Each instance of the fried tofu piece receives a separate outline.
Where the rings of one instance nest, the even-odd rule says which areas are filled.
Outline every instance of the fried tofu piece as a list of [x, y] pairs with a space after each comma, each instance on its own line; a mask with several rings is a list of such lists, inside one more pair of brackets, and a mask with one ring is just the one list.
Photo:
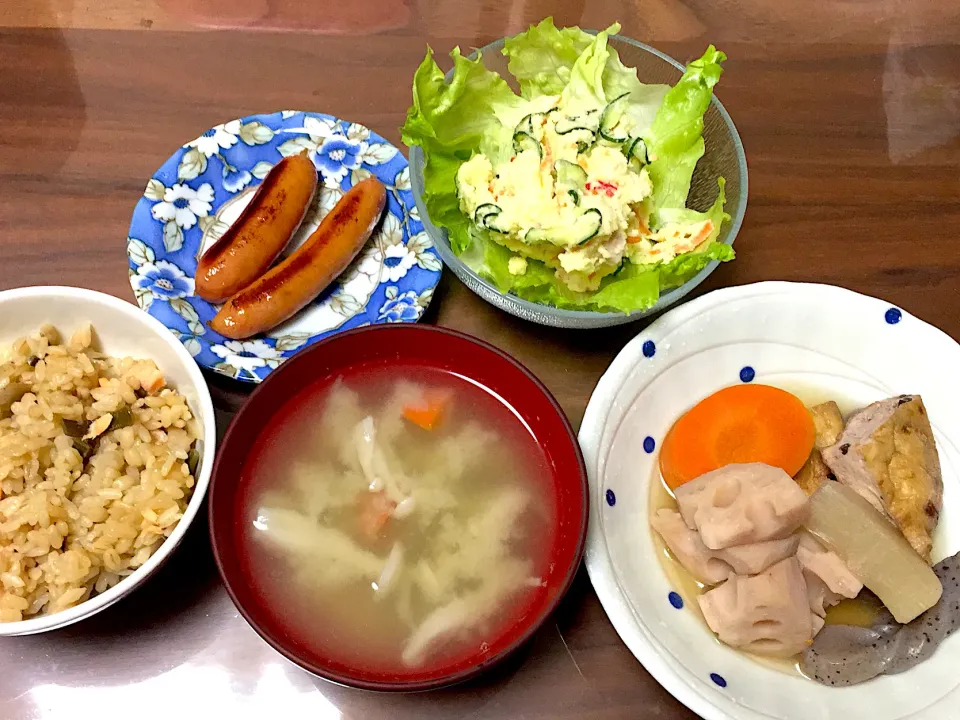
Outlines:
[[832, 445], [836, 444], [844, 429], [844, 421], [838, 406], [833, 400], [809, 408], [816, 428], [815, 443], [808, 460], [794, 478], [808, 496], [817, 490], [823, 481], [830, 479], [834, 479], [829, 468], [823, 460], [821, 450]]
[[823, 460], [820, 450], [815, 447], [807, 461], [794, 478], [796, 482], [805, 493], [809, 496], [813, 494], [820, 486], [825, 481], [829, 479], [832, 473]]
[[844, 421], [838, 405], [833, 401], [829, 401], [810, 408], [816, 432], [815, 447], [820, 450], [837, 443], [844, 429]]
[[920, 556], [929, 562], [932, 545], [932, 534], [938, 522], [942, 504], [943, 487], [941, 467], [933, 433], [922, 399], [917, 395], [903, 395], [871, 404], [851, 417], [837, 443], [823, 450], [823, 459], [840, 481], [856, 491], [896, 525]]

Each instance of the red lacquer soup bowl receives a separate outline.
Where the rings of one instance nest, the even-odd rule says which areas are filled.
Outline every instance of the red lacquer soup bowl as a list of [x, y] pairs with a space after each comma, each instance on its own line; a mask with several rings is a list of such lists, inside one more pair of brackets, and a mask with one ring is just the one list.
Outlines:
[[[232, 422], [219, 449], [209, 493], [211, 535], [216, 562], [231, 599], [251, 626], [276, 650], [310, 673], [341, 684], [380, 691], [419, 691], [457, 683], [489, 669], [527, 641], [553, 611], [571, 585], [583, 553], [588, 513], [587, 477], [576, 436], [556, 400], [532, 373], [500, 350], [464, 334], [431, 326], [398, 325], [369, 327], [341, 333], [303, 350], [274, 371], [253, 393]], [[528, 436], [529, 448], [539, 455], [544, 497], [550, 501], [549, 532], [537, 534], [543, 561], [538, 585], [525, 593], [514, 611], [487, 625], [482, 643], [470, 644], [409, 668], [399, 662], [390, 667], [359, 661], [346, 631], [344, 643], [316, 643], [305, 637], [304, 625], [287, 622], [290, 613], [282, 592], [264, 592], [245, 540], [251, 498], [257, 491], [258, 449], [271, 442], [271, 431], [319, 388], [384, 368], [404, 368], [451, 375], [469, 383], [502, 404]], [[311, 623], [343, 622], [325, 615], [320, 602]]]

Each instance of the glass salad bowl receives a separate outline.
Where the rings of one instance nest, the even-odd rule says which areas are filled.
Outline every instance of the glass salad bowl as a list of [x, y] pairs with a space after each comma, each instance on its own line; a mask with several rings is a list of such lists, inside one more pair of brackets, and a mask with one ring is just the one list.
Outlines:
[[[424, 201], [424, 154], [420, 146], [412, 146], [410, 152], [411, 182], [418, 210], [426, 231], [444, 262], [465, 285], [489, 303], [517, 317], [547, 326], [584, 329], [606, 327], [627, 323], [659, 312], [677, 303], [704, 280], [719, 263], [713, 260], [686, 283], [662, 292], [657, 303], [646, 309], [628, 313], [562, 309], [529, 301], [500, 291], [494, 283], [479, 274], [451, 249], [446, 230], [432, 223]], [[741, 225], [747, 202], [747, 166], [743, 147], [734, 122], [715, 95], [704, 117], [705, 153], [695, 168], [686, 207], [699, 211], [707, 211], [717, 198], [718, 177], [724, 177], [726, 198], [725, 211], [731, 217], [722, 227], [716, 242], [732, 245]], [[683, 64], [650, 46], [619, 35], [611, 35], [608, 42], [618, 53], [624, 66], [636, 68], [641, 82], [675, 84], [684, 72]], [[483, 55], [485, 66], [516, 85], [507, 69], [507, 58], [500, 54], [506, 40], [500, 39], [476, 51], [470, 58], [475, 59], [478, 53]], [[450, 81], [452, 71], [445, 77]]]

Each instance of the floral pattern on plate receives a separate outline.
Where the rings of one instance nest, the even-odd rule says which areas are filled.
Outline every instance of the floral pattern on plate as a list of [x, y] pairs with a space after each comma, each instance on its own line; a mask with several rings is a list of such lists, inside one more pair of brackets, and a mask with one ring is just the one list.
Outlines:
[[[418, 321], [429, 303], [440, 275], [442, 264], [422, 225], [413, 200], [407, 161], [398, 149], [368, 128], [323, 114], [287, 111], [235, 120], [217, 126], [180, 148], [150, 179], [134, 211], [127, 243], [130, 283], [139, 306], [165, 324], [179, 338], [201, 366], [242, 381], [257, 382], [301, 348], [338, 331], [378, 323]], [[195, 295], [194, 279], [198, 257], [225, 232], [251, 199], [260, 181], [281, 158], [306, 151], [319, 172], [319, 190], [303, 223], [283, 255], [289, 254], [307, 238], [348, 189], [373, 174], [387, 187], [387, 204], [382, 225], [351, 265], [314, 303], [268, 334], [238, 342], [222, 337], [207, 326], [218, 308]]]

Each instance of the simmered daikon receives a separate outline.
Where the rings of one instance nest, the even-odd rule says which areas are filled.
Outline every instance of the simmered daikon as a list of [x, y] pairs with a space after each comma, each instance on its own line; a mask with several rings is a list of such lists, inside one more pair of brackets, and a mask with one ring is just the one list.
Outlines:
[[933, 571], [915, 551], [895, 526], [882, 516], [864, 499], [853, 490], [837, 482], [826, 482], [810, 497], [811, 515], [806, 525], [807, 529], [838, 554], [855, 576], [880, 598], [898, 622], [906, 624], [937, 603], [942, 595], [942, 585]]

